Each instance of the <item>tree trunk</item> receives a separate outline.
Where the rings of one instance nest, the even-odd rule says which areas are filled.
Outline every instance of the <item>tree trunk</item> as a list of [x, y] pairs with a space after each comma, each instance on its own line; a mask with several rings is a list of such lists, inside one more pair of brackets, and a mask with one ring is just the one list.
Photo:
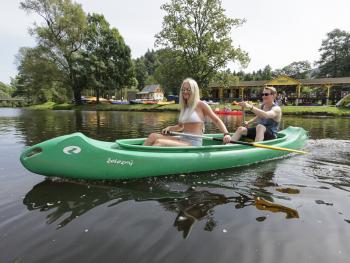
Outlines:
[[96, 104], [99, 104], [100, 91], [99, 88], [97, 88], [96, 93]]
[[75, 105], [80, 105], [82, 104], [81, 97], [81, 91], [79, 89], [75, 89], [74, 92], [74, 97]]

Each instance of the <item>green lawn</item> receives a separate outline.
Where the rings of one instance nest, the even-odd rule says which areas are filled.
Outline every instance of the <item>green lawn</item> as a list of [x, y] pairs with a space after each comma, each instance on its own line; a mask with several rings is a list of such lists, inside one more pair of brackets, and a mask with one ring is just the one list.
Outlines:
[[350, 116], [350, 108], [340, 108], [333, 106], [283, 106], [282, 109], [283, 114], [288, 115], [318, 115], [323, 116], [321, 115], [340, 116]]

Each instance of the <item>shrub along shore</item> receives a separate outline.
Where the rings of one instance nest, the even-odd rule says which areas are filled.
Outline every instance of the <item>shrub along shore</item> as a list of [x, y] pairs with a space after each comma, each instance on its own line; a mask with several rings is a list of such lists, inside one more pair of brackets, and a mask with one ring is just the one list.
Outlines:
[[[99, 105], [89, 104], [77, 106], [73, 104], [57, 104], [53, 102], [46, 102], [48, 103], [26, 107], [29, 109], [38, 110], [67, 110], [108, 111], [134, 111], [155, 112], [180, 111], [180, 108], [178, 104], [162, 105], [132, 104], [128, 105], [108, 104], [97, 104]], [[324, 116], [350, 117], [350, 108], [340, 108], [333, 106], [282, 106], [282, 111], [284, 115], [301, 115]], [[221, 104], [219, 105], [210, 105], [214, 109], [218, 108], [223, 109], [225, 105]], [[231, 106], [232, 110], [240, 110], [240, 107], [235, 106]], [[249, 114], [250, 113], [247, 109], [246, 113]]]

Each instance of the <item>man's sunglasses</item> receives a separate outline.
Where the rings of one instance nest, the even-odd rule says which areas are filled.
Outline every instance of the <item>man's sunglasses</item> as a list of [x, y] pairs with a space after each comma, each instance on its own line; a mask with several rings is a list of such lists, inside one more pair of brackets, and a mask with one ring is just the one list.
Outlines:
[[262, 93], [261, 96], [266, 96], [273, 95], [271, 93]]

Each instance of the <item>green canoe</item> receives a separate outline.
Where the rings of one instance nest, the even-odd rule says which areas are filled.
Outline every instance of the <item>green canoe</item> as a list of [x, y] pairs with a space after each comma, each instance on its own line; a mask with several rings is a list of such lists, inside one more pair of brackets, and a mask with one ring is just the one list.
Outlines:
[[[87, 137], [81, 133], [75, 133], [48, 140], [25, 149], [21, 155], [20, 160], [27, 169], [35, 173], [48, 176], [84, 179], [127, 179], [185, 173], [206, 171], [223, 169], [250, 164], [283, 156], [289, 154], [289, 152], [276, 150], [257, 148], [249, 146], [235, 144], [223, 145], [219, 142], [210, 140], [204, 140], [204, 145], [200, 147], [154, 147], [142, 145], [144, 138], [132, 139], [122, 139], [115, 142], [107, 142], [95, 140]], [[290, 127], [279, 132], [277, 139], [263, 142], [260, 144], [296, 149], [303, 147], [307, 139], [307, 134], [304, 129], [296, 127]], [[223, 136], [219, 134], [206, 135], [218, 138]]]

